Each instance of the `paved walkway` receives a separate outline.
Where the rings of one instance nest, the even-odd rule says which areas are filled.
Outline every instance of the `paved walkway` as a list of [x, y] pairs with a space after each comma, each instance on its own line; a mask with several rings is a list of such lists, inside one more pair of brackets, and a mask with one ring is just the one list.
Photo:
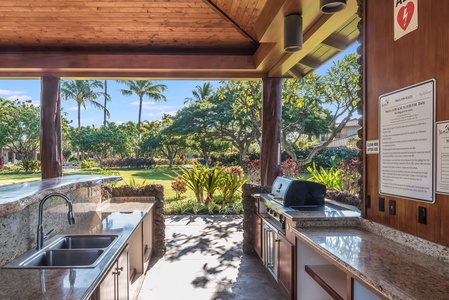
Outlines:
[[241, 216], [173, 216], [166, 219], [166, 241], [167, 251], [164, 257], [158, 259], [154, 257], [148, 271], [140, 293], [138, 299], [143, 300], [153, 299], [158, 300], [192, 299], [199, 300], [226, 300], [230, 299], [241, 300], [285, 300], [285, 298], [271, 275], [264, 267], [258, 258], [249, 256], [243, 253], [242, 248], [243, 233]]

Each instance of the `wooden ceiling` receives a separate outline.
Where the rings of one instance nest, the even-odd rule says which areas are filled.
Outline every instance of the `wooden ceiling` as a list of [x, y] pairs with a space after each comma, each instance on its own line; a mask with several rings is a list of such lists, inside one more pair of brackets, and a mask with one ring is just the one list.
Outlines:
[[[38, 77], [48, 75], [69, 78], [189, 78], [217, 79], [236, 78], [255, 78], [289, 76], [302, 77], [355, 41], [357, 34], [356, 0], [349, 0], [346, 10], [332, 15], [320, 14], [317, 0], [99, 0], [2, 0], [0, 7], [0, 78]], [[303, 49], [293, 54], [283, 52], [283, 17], [291, 13], [303, 13], [304, 42]]]

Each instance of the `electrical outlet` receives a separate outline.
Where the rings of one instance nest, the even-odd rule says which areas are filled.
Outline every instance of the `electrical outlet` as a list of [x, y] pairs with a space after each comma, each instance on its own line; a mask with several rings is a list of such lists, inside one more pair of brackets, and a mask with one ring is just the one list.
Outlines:
[[389, 214], [392, 215], [396, 215], [396, 201], [394, 200], [389, 200]]
[[427, 215], [426, 208], [424, 207], [420, 207], [419, 205], [418, 210], [418, 223], [423, 224], [427, 224]]
[[365, 207], [367, 208], [371, 208], [371, 199], [370, 195], [366, 195], [365, 202]]
[[380, 197], [378, 198], [379, 202], [379, 211], [384, 212], [385, 210], [385, 199]]

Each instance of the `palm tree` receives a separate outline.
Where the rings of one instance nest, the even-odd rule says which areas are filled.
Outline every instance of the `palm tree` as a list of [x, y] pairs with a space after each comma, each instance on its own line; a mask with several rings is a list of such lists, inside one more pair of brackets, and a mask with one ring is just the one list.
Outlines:
[[[210, 82], [206, 82], [201, 86], [197, 85], [193, 91], [192, 90], [193, 99], [192, 97], [188, 97], [184, 99], [184, 103], [185, 105], [188, 101], [192, 104], [201, 104], [199, 105], [206, 103], [212, 96], [213, 95], [213, 91], [212, 86]], [[207, 144], [204, 138], [203, 138], [201, 143], [202, 145], [202, 149], [204, 158], [206, 165], [207, 167], [208, 165], [208, 156], [207, 152], [208, 152], [206, 148]], [[204, 123], [203, 121], [204, 126], [207, 126], [205, 121]]]
[[107, 92], [107, 80], [104, 80], [104, 110], [104, 117], [103, 126], [106, 127], [106, 122], [108, 117], [109, 118], [110, 117], [109, 112], [106, 107], [107, 106], [107, 102], [111, 100], [111, 98], [109, 94]]
[[[143, 102], [143, 97], [146, 96], [151, 99], [155, 101], [167, 101], [166, 97], [161, 93], [167, 90], [167, 86], [163, 84], [154, 84], [154, 81], [146, 80], [117, 80], [117, 82], [125, 84], [129, 89], [121, 89], [121, 93], [125, 96], [132, 96], [134, 92], [139, 98], [139, 110], [138, 117], [137, 128], [139, 135], [139, 145], [140, 143], [140, 137], [141, 129], [140, 131], [141, 121], [142, 108]], [[138, 147], [136, 150], [136, 158], [139, 158]]]
[[185, 98], [184, 103], [185, 104], [188, 102], [195, 103], [193, 102], [198, 102], [207, 101], [210, 96], [211, 98], [212, 92], [213, 94], [212, 86], [210, 82], [208, 82], [203, 84], [203, 86], [199, 86], [198, 84], [192, 92], [193, 98], [189, 97]]
[[103, 92], [96, 92], [92, 89], [97, 88], [103, 88], [103, 83], [98, 80], [73, 80], [69, 81], [63, 81], [61, 89], [61, 98], [65, 100], [72, 99], [77, 102], [78, 112], [78, 128], [82, 127], [80, 123], [81, 107], [86, 108], [86, 101], [92, 105], [96, 108], [104, 110], [108, 118], [110, 115], [109, 111], [107, 110], [105, 106], [95, 100], [100, 96], [104, 94]]

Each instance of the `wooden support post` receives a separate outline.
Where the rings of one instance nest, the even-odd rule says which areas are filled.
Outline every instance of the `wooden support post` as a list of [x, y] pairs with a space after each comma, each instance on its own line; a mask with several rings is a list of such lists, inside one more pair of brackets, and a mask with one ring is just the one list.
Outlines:
[[62, 177], [62, 142], [61, 119], [60, 107], [59, 86], [59, 78], [48, 76], [41, 77], [41, 117], [40, 140], [41, 168], [41, 178], [43, 179], [47, 178]]
[[281, 129], [282, 107], [282, 82], [281, 78], [263, 78], [263, 96], [262, 119], [262, 130], [261, 153], [261, 186], [272, 185], [277, 175], [278, 159]]

